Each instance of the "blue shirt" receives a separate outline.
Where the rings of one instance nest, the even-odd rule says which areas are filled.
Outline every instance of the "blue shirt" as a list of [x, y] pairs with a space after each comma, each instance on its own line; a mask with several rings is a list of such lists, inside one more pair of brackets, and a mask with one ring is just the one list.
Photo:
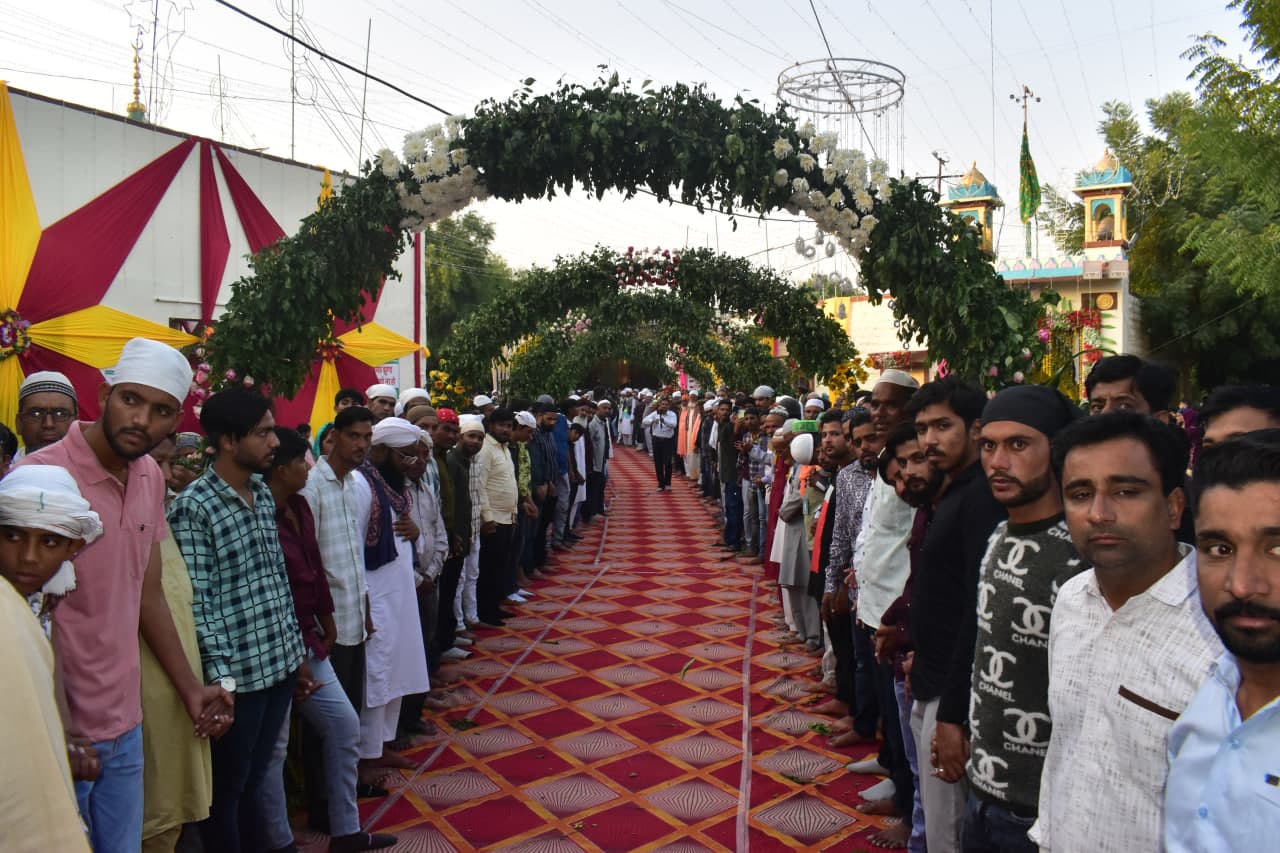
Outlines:
[[557, 470], [560, 476], [567, 476], [569, 469], [568, 464], [569, 442], [569, 423], [564, 414], [558, 414], [558, 418], [555, 426], [552, 431], [552, 436], [556, 451]]
[[1170, 771], [1165, 794], [1165, 846], [1170, 853], [1229, 853], [1248, 850], [1275, 849], [1280, 831], [1280, 699], [1275, 699], [1242, 722], [1236, 699], [1241, 674], [1229, 652], [1217, 660], [1210, 675], [1169, 732]]

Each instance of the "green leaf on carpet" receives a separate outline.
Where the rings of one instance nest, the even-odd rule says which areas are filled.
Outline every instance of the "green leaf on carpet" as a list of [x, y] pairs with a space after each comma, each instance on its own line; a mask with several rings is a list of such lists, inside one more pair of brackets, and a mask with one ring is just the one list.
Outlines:
[[812, 780], [799, 777], [785, 773], [781, 775], [788, 780], [801, 785], [806, 785], [811, 784]]
[[808, 725], [809, 730], [823, 736], [829, 736], [832, 732], [830, 726], [823, 722], [814, 722]]
[[695, 658], [690, 658], [685, 664], [682, 668], [680, 672], [680, 679], [683, 681], [687, 672], [690, 668], [696, 661]]
[[475, 721], [465, 718], [452, 718], [447, 720], [449, 724], [455, 731], [462, 731], [476, 727], [478, 725]]

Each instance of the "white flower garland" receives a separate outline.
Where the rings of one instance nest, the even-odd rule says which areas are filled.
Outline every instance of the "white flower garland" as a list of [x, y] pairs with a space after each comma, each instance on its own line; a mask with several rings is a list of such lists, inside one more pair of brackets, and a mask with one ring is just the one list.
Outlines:
[[461, 144], [461, 116], [450, 117], [443, 125], [437, 125], [406, 135], [403, 150], [403, 163], [391, 149], [384, 148], [375, 154], [377, 166], [387, 178], [395, 182], [396, 190], [404, 215], [399, 227], [421, 232], [435, 222], [448, 217], [476, 201], [484, 200], [489, 194], [478, 171], [469, 162], [468, 152]]
[[[776, 187], [790, 186], [792, 192], [786, 208], [794, 213], [804, 212], [826, 233], [831, 234], [848, 253], [855, 254], [865, 248], [878, 221], [871, 213], [874, 207], [873, 193], [886, 199], [890, 191], [887, 164], [878, 158], [869, 164], [862, 152], [839, 148], [835, 133], [815, 134], [811, 124], [807, 123], [797, 131], [801, 139], [808, 142], [807, 149], [798, 153], [795, 157], [801, 173], [812, 173], [819, 166], [818, 155], [827, 154], [827, 164], [821, 168], [822, 181], [831, 189], [825, 193], [812, 187], [809, 180], [802, 176], [793, 177], [786, 168], [779, 168], [772, 178]], [[785, 160], [796, 151], [788, 140], [779, 137], [773, 144], [773, 153], [778, 160]]]

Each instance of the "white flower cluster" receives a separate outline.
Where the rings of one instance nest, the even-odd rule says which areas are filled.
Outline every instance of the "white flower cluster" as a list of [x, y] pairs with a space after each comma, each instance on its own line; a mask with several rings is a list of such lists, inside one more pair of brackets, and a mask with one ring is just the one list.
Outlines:
[[406, 135], [403, 151], [403, 163], [391, 149], [383, 149], [376, 153], [377, 166], [387, 178], [395, 181], [396, 191], [405, 215], [399, 226], [420, 232], [433, 223], [489, 196], [478, 171], [469, 162], [468, 152], [461, 144], [461, 117], [450, 117], [443, 125], [437, 125]]
[[[865, 248], [878, 221], [871, 213], [874, 207], [874, 193], [881, 198], [887, 198], [890, 191], [887, 164], [878, 158], [869, 162], [861, 152], [839, 148], [835, 133], [816, 134], [811, 123], [806, 123], [796, 133], [809, 144], [796, 157], [801, 175], [793, 177], [786, 168], [778, 168], [773, 177], [774, 185], [781, 188], [790, 187], [791, 194], [786, 208], [794, 213], [804, 212], [825, 232], [834, 236], [846, 251], [856, 253]], [[786, 160], [796, 151], [788, 140], [780, 138], [773, 143], [773, 152], [777, 160]], [[813, 174], [820, 164], [818, 158], [825, 154], [827, 163], [820, 170], [822, 182], [803, 176]], [[826, 193], [812, 183], [826, 184]]]

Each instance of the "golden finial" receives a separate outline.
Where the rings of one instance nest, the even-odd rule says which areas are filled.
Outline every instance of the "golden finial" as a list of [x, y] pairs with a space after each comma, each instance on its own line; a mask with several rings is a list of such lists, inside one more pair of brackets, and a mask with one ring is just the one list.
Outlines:
[[1105, 148], [1103, 157], [1092, 167], [1095, 172], [1104, 173], [1117, 171], [1120, 165], [1114, 153], [1109, 148]]
[[976, 187], [984, 185], [988, 183], [987, 178], [979, 171], [975, 160], [970, 169], [960, 180], [959, 185], [963, 187]]
[[142, 122], [147, 122], [147, 113], [145, 105], [140, 102], [140, 52], [142, 48], [142, 34], [140, 28], [137, 38], [133, 44], [134, 53], [133, 62], [133, 100], [127, 105], [126, 110], [127, 117], [131, 120]]

